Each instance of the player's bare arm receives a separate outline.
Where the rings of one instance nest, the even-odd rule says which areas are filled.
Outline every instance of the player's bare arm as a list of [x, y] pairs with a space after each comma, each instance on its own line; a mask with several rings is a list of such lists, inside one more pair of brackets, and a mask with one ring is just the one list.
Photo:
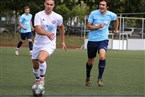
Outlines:
[[20, 28], [25, 29], [23, 30], [27, 30], [27, 28], [23, 27], [22, 23], [20, 21], [19, 24]]
[[104, 27], [105, 24], [93, 25], [90, 23], [87, 24], [87, 29], [90, 30], [96, 30]]
[[46, 36], [51, 40], [55, 39], [54, 38], [54, 33], [48, 32], [47, 32], [43, 29], [42, 28], [40, 25], [36, 25], [38, 26], [35, 26], [35, 29], [37, 33], [38, 34]]
[[63, 47], [66, 51], [65, 39], [64, 34], [65, 34], [64, 25], [63, 24], [58, 27], [59, 29], [59, 31], [61, 35], [62, 45], [63, 46], [62, 49]]
[[119, 33], [118, 28], [119, 24], [119, 20], [117, 18], [114, 23], [115, 29], [115, 33]]
[[32, 24], [32, 21], [30, 21], [30, 25], [33, 32], [34, 30], [34, 28]]

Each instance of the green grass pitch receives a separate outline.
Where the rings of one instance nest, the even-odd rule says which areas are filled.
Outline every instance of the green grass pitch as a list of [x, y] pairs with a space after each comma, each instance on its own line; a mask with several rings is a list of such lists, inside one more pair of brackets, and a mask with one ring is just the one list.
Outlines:
[[[65, 53], [65, 51], [61, 49], [57, 49], [50, 57], [47, 61], [48, 67], [47, 65], [46, 84], [46, 92], [44, 96], [45, 97], [101, 97], [145, 97], [145, 71], [144, 73], [145, 67], [145, 51], [130, 51], [112, 50], [108, 50], [107, 55], [107, 65], [104, 74], [103, 79], [104, 83], [104, 87], [101, 88], [97, 86], [96, 81], [97, 83], [98, 67], [97, 69], [98, 60], [98, 56], [96, 59], [91, 74], [91, 79], [92, 83], [90, 87], [86, 87], [85, 84], [85, 64], [87, 60], [87, 54], [86, 50], [74, 49], [68, 49]], [[31, 87], [32, 85], [34, 80], [34, 76], [32, 72], [32, 66], [31, 57], [30, 57], [28, 52], [29, 52], [28, 48], [21, 48], [20, 51], [20, 55], [18, 56], [15, 55], [15, 48], [11, 47], [0, 47], [0, 97], [34, 97], [32, 96]]]

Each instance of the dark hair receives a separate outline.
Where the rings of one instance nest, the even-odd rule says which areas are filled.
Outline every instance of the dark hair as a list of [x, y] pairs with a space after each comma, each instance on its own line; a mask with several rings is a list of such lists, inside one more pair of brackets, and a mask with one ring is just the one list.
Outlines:
[[110, 5], [110, 4], [109, 0], [100, 0], [99, 3], [103, 1], [105, 1], [108, 8]]
[[28, 6], [26, 6], [25, 5], [24, 10], [29, 9], [31, 8]]

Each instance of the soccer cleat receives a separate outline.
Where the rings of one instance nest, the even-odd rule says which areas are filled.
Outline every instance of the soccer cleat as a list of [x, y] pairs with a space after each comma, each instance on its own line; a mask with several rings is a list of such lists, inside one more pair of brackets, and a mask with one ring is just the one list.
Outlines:
[[90, 78], [86, 78], [85, 84], [87, 85], [85, 86], [90, 86], [91, 84]]
[[32, 49], [30, 52], [30, 57], [32, 54]]
[[15, 53], [17, 55], [19, 55], [19, 50], [20, 49], [16, 48]]
[[99, 87], [103, 87], [103, 85], [104, 85], [102, 80], [98, 79], [97, 83]]

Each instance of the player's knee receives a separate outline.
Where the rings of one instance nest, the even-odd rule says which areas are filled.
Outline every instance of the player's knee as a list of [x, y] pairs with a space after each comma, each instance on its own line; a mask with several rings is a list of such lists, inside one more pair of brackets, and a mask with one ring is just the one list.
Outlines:
[[19, 41], [22, 43], [24, 43], [24, 40]]
[[32, 42], [32, 39], [28, 39], [28, 42]]
[[92, 63], [94, 62], [88, 61], [89, 66], [90, 64], [94, 64]]
[[39, 65], [33, 65], [34, 70], [35, 69], [39, 69]]
[[35, 69], [39, 69], [39, 65], [38, 60], [32, 60], [33, 64], [33, 68]]
[[101, 60], [105, 60], [105, 55], [100, 55], [99, 58]]
[[89, 64], [93, 64], [93, 60], [91, 59], [89, 59], [87, 63]]
[[105, 60], [106, 55], [105, 57], [106, 54], [106, 51], [104, 49], [100, 49], [99, 54], [99, 59], [101, 60]]
[[45, 61], [45, 59], [43, 58], [39, 58], [39, 62], [42, 63], [46, 62]]

